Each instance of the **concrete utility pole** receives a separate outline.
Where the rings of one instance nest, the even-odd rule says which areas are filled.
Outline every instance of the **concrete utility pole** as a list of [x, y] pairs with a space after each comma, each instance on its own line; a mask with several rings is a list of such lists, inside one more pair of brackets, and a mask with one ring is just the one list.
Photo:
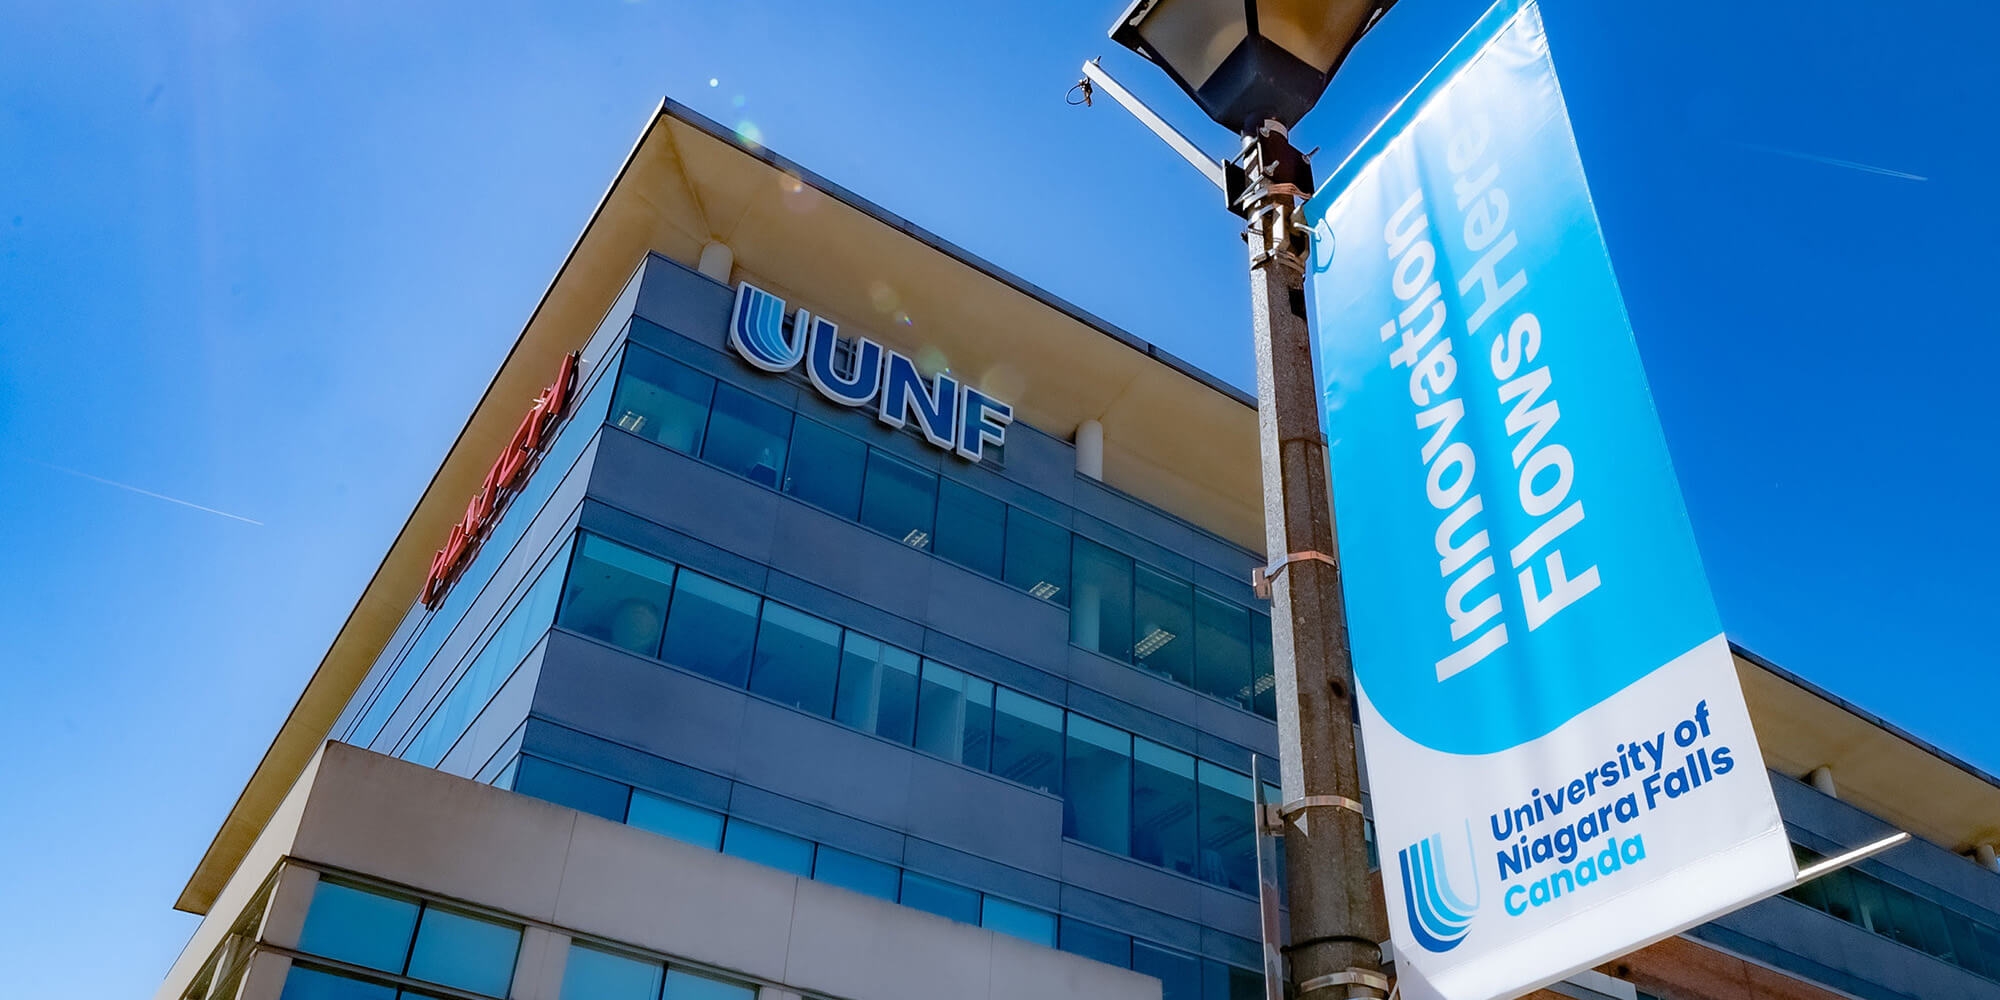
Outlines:
[[1302, 200], [1310, 190], [1309, 168], [1274, 120], [1246, 138], [1240, 166], [1245, 187], [1232, 206], [1246, 219], [1253, 317], [1267, 565], [1259, 574], [1269, 585], [1282, 785], [1287, 801], [1278, 808], [1286, 851], [1292, 976], [1302, 1000], [1387, 996], [1380, 943], [1388, 936], [1376, 906], [1367, 860], [1353, 713], [1353, 678], [1336, 545], [1326, 439], [1322, 433], [1304, 295], [1304, 277], [1311, 251], [1309, 231], [1300, 217]]

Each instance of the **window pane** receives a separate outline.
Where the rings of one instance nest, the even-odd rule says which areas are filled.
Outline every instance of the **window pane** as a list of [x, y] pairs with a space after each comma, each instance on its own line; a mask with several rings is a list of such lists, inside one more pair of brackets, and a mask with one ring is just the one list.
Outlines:
[[1249, 777], [1201, 760], [1198, 765], [1198, 797], [1200, 845], [1200, 879], [1240, 891], [1254, 892], [1256, 888], [1254, 832], [1252, 826], [1252, 805], [1251, 782]]
[[1007, 515], [1004, 575], [1005, 581], [1026, 590], [1033, 596], [1063, 606], [1069, 606], [1070, 532], [1015, 508]]
[[702, 450], [703, 459], [775, 490], [779, 484], [779, 473], [784, 467], [793, 414], [784, 407], [725, 384], [717, 385], [707, 438]]
[[990, 756], [994, 686], [990, 683], [926, 659], [923, 663], [916, 738], [918, 748], [945, 758], [984, 770], [988, 767]]
[[752, 988], [699, 975], [677, 968], [670, 968], [665, 978], [663, 1000], [753, 1000], [755, 992]]
[[1201, 973], [1199, 960], [1192, 956], [1155, 947], [1142, 942], [1134, 941], [1132, 970], [1160, 979], [1163, 986], [1162, 1000], [1201, 1000]]
[[715, 384], [713, 379], [653, 352], [636, 348], [628, 348], [611, 412], [614, 425], [674, 449], [691, 454], [700, 452]]
[[1132, 940], [1129, 936], [1094, 925], [1081, 922], [1065, 916], [1060, 919], [1060, 949], [1121, 968], [1131, 968]]
[[841, 627], [783, 605], [767, 602], [764, 607], [750, 683], [753, 691], [820, 716], [832, 714], [840, 655]]
[[1072, 609], [1072, 642], [1084, 648], [1097, 651], [1122, 661], [1130, 661], [1132, 649], [1132, 601], [1133, 565], [1130, 559], [1079, 536], [1073, 540], [1073, 559], [1076, 594]]
[[1212, 960], [1203, 960], [1203, 1000], [1262, 1000], [1264, 993], [1264, 980], [1261, 972], [1239, 968]]
[[801, 418], [795, 422], [783, 491], [844, 518], [855, 519], [859, 513], [867, 448], [862, 442], [818, 423]]
[[625, 819], [629, 787], [621, 783], [533, 757], [524, 756], [520, 759], [514, 787], [515, 791], [620, 823]]
[[1134, 738], [1134, 815], [1131, 857], [1189, 875], [1196, 874], [1196, 806], [1195, 759], [1189, 754]]
[[558, 620], [558, 625], [646, 656], [656, 656], [672, 590], [674, 565], [594, 535], [584, 535], [572, 565]]
[[1827, 912], [1832, 916], [1857, 925], [1861, 923], [1851, 884], [1851, 873], [1845, 870], [1835, 870], [1819, 878], [1824, 893]]
[[1130, 853], [1131, 762], [1131, 735], [1078, 715], [1068, 715], [1066, 794], [1064, 801], [1065, 835], [1120, 854]]
[[1007, 511], [1005, 503], [948, 479], [939, 483], [935, 550], [937, 554], [983, 574], [997, 578], [1002, 575], [1004, 526]]
[[908, 745], [913, 740], [918, 686], [919, 658], [914, 654], [850, 631], [845, 634], [835, 716], [841, 723]]
[[662, 659], [739, 687], [745, 685], [757, 623], [759, 600], [758, 596], [690, 571], [679, 573], [666, 631]]
[[396, 989], [392, 986], [370, 982], [294, 963], [287, 974], [279, 1000], [396, 1000]]
[[899, 875], [898, 869], [893, 866], [822, 845], [817, 851], [812, 877], [815, 881], [819, 881], [892, 902], [896, 900]]
[[1135, 574], [1135, 634], [1134, 661], [1142, 667], [1188, 686], [1194, 686], [1192, 588], [1189, 584], [1140, 565]]
[[727, 824], [723, 849], [726, 853], [804, 877], [811, 877], [814, 844], [809, 841], [740, 820], [732, 820]]
[[626, 821], [629, 825], [712, 850], [720, 849], [724, 822], [722, 814], [636, 789], [632, 793]]
[[952, 885], [905, 870], [902, 877], [900, 902], [904, 905], [968, 924], [979, 924], [980, 894], [972, 890]]
[[397, 973], [402, 971], [420, 908], [415, 901], [383, 895], [336, 881], [321, 879], [315, 888], [299, 943], [299, 950], [359, 966]]
[[870, 449], [861, 512], [862, 523], [920, 549], [928, 548], [932, 534], [938, 482], [936, 474], [894, 459], [882, 452]]
[[1258, 714], [1268, 719], [1276, 719], [1276, 696], [1271, 628], [1271, 621], [1268, 615], [1253, 612], [1251, 640], [1253, 681], [1252, 709]]
[[1196, 686], [1202, 691], [1234, 703], [1248, 710], [1253, 708], [1254, 681], [1250, 637], [1251, 619], [1248, 609], [1200, 591], [1196, 592]]
[[981, 926], [994, 931], [1053, 948], [1056, 943], [1056, 917], [1046, 911], [990, 896], [983, 898]]
[[561, 994], [562, 1000], [657, 1000], [664, 968], [660, 963], [638, 959], [572, 943], [567, 957]]
[[1003, 777], [1053, 793], [1060, 793], [1063, 710], [1009, 689], [998, 689], [995, 698], [995, 715], [991, 771]]
[[511, 984], [521, 936], [519, 927], [431, 906], [426, 906], [411, 956], [408, 976], [494, 997], [505, 997]]

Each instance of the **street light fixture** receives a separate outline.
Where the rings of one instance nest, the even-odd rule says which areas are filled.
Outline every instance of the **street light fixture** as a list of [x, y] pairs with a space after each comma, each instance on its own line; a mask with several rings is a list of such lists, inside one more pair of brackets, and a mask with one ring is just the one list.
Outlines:
[[[1289, 142], [1288, 132], [1316, 103], [1341, 62], [1395, 0], [1136, 0], [1111, 28], [1112, 39], [1164, 69], [1210, 118], [1242, 136], [1241, 152], [1219, 173], [1189, 152], [1191, 145], [1090, 63], [1085, 65], [1085, 99], [1093, 79], [1223, 187], [1229, 206], [1246, 220], [1252, 293], [1267, 564], [1252, 575], [1259, 592], [1271, 598], [1283, 804], [1259, 811], [1259, 829], [1283, 831], [1290, 905], [1290, 944], [1285, 950], [1302, 1000], [1386, 996], [1380, 944], [1387, 934], [1368, 870], [1355, 733], [1352, 670], [1337, 559], [1326, 440], [1322, 433], [1305, 307], [1304, 276], [1311, 240], [1299, 211], [1314, 187], [1309, 163]], [[1267, 951], [1266, 997], [1278, 997], [1283, 964]], [[1268, 887], [1264, 922], [1267, 946], [1276, 940], [1275, 902]]]

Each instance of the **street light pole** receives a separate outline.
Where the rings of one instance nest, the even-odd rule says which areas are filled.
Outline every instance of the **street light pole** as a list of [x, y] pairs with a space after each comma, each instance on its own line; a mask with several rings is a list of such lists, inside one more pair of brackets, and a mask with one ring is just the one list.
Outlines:
[[1387, 996], [1380, 944], [1387, 936], [1373, 891], [1367, 860], [1354, 726], [1352, 667], [1338, 565], [1326, 440], [1322, 432], [1303, 289], [1311, 236], [1300, 215], [1306, 169], [1280, 124], [1272, 120], [1246, 139], [1237, 164], [1244, 187], [1233, 206], [1246, 218], [1257, 388], [1264, 521], [1269, 564], [1258, 574], [1269, 586], [1282, 786], [1287, 799], [1278, 809], [1285, 844], [1291, 942], [1287, 952], [1300, 1000]]

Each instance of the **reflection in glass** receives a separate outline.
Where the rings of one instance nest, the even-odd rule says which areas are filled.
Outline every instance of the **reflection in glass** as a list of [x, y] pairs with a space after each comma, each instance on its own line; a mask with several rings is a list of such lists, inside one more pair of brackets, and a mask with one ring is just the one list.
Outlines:
[[1250, 613], [1248, 609], [1200, 591], [1196, 592], [1196, 688], [1247, 709], [1253, 708], [1253, 672], [1250, 633]]
[[820, 716], [832, 715], [840, 654], [841, 630], [838, 626], [783, 605], [767, 602], [764, 606], [750, 681], [750, 690]]
[[572, 943], [567, 956], [561, 993], [562, 1000], [657, 1000], [663, 971], [661, 964]]
[[670, 968], [665, 978], [661, 1000], [753, 1000], [756, 991], [750, 987], [695, 974], [679, 968]]
[[777, 489], [791, 431], [792, 412], [784, 407], [722, 383], [717, 386], [707, 438], [701, 453], [703, 459], [767, 487]]
[[1140, 941], [1134, 941], [1132, 970], [1157, 978], [1163, 983], [1162, 1000], [1202, 1000], [1200, 961], [1193, 956], [1156, 947]]
[[408, 976], [494, 997], [506, 997], [512, 979], [521, 937], [520, 927], [432, 906], [426, 906], [411, 955]]
[[1128, 733], [1072, 713], [1068, 719], [1066, 780], [1068, 789], [1064, 799], [1065, 835], [1121, 855], [1130, 853], [1132, 740]]
[[1121, 968], [1130, 968], [1132, 953], [1132, 937], [1065, 916], [1060, 918], [1059, 949]]
[[983, 898], [980, 924], [985, 928], [1048, 947], [1054, 947], [1056, 943], [1056, 917], [1048, 912], [988, 895]]
[[913, 740], [917, 701], [919, 661], [915, 654], [848, 630], [845, 635], [835, 710], [836, 719], [845, 724], [908, 746]]
[[738, 687], [745, 686], [756, 629], [760, 599], [756, 595], [690, 571], [681, 571], [678, 578], [666, 630], [662, 659]]
[[989, 576], [1001, 577], [1003, 566], [1004, 526], [1007, 512], [1005, 503], [946, 478], [939, 483], [935, 550], [938, 555]]
[[624, 784], [525, 754], [518, 761], [513, 791], [618, 822], [625, 818], [629, 788]]
[[402, 970], [419, 909], [417, 901], [382, 894], [324, 877], [316, 884], [298, 946], [301, 951], [356, 965], [395, 973]]
[[1253, 691], [1252, 706], [1256, 713], [1268, 719], [1276, 719], [1276, 696], [1271, 626], [1271, 619], [1265, 614], [1253, 612], [1251, 639], [1253, 679]]
[[1141, 565], [1135, 569], [1135, 614], [1133, 660], [1138, 665], [1187, 686], [1194, 686], [1194, 666], [1193, 590], [1190, 585]]
[[785, 492], [844, 518], [855, 519], [859, 514], [867, 449], [861, 441], [802, 417], [795, 423], [783, 488]]
[[899, 872], [894, 866], [821, 845], [817, 850], [812, 879], [892, 902], [896, 901]]
[[991, 683], [926, 659], [923, 663], [918, 708], [916, 747], [930, 753], [983, 770], [989, 766], [994, 688]]
[[1134, 772], [1132, 857], [1188, 875], [1196, 874], [1196, 809], [1195, 760], [1191, 755], [1142, 739], [1134, 738]]
[[631, 792], [626, 824], [711, 850], [720, 849], [725, 818], [719, 813], [636, 789]]
[[739, 820], [732, 820], [727, 824], [723, 845], [723, 852], [803, 877], [811, 877], [814, 844], [810, 841]]
[[1255, 892], [1256, 884], [1251, 782], [1249, 777], [1201, 760], [1198, 764], [1198, 803], [1200, 853], [1199, 878], [1242, 892]]
[[978, 924], [980, 912], [980, 893], [914, 873], [906, 870], [902, 876], [900, 902], [904, 905], [968, 924]]
[[902, 541], [913, 548], [928, 549], [933, 535], [938, 479], [936, 474], [895, 459], [880, 451], [871, 449], [868, 457], [861, 511], [862, 524]]
[[300, 964], [294, 963], [287, 973], [279, 1000], [396, 1000], [397, 990], [392, 986], [368, 981]]
[[649, 657], [657, 656], [671, 591], [675, 565], [587, 533], [582, 539], [573, 562], [558, 621], [560, 626]]
[[1130, 662], [1133, 644], [1132, 613], [1133, 564], [1130, 558], [1079, 536], [1072, 541], [1075, 594], [1071, 613], [1072, 643], [1122, 661]]
[[678, 451], [691, 454], [700, 452], [715, 380], [651, 351], [634, 346], [627, 349], [615, 398], [610, 411], [612, 424]]
[[1070, 532], [1016, 508], [1007, 514], [1004, 577], [1006, 582], [1027, 591], [1033, 596], [1063, 606], [1070, 605]]
[[1061, 781], [1063, 710], [1010, 689], [1001, 688], [996, 691], [991, 772], [1028, 786], [1059, 794]]

